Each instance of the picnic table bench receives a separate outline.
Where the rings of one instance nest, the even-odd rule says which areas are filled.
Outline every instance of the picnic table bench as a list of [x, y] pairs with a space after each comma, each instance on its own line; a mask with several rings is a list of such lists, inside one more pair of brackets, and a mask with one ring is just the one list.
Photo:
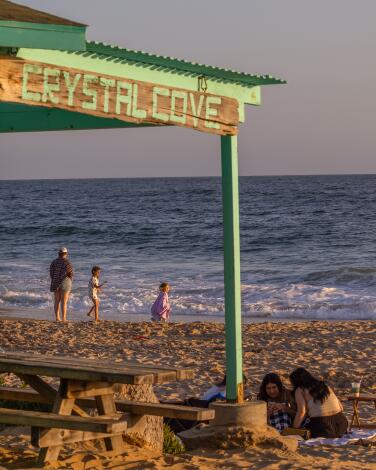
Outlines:
[[350, 424], [350, 429], [355, 426], [358, 427], [376, 429], [376, 424], [360, 423], [359, 408], [359, 402], [373, 402], [375, 408], [376, 410], [376, 394], [360, 394], [358, 395], [350, 395], [346, 397], [348, 401], [352, 402], [353, 409], [353, 413], [352, 418]]
[[[151, 415], [199, 421], [214, 419], [214, 410], [168, 404], [136, 402], [128, 400], [115, 400], [113, 383], [135, 385], [164, 383], [193, 378], [193, 369], [181, 368], [172, 368], [127, 362], [119, 363], [110, 363], [80, 358], [17, 353], [0, 353], [0, 373], [13, 373], [31, 388], [25, 389], [0, 387], [0, 399], [5, 400], [51, 404], [52, 412], [19, 410], [0, 408], [0, 423], [27, 426], [31, 426], [32, 444], [40, 447], [39, 458], [40, 463], [57, 460], [62, 446], [69, 443], [98, 439], [103, 440], [106, 449], [121, 453], [124, 449], [123, 434], [131, 431], [140, 416]], [[59, 386], [57, 390], [41, 377], [53, 377], [59, 379]], [[87, 412], [93, 409], [97, 411], [98, 416], [92, 416]]]

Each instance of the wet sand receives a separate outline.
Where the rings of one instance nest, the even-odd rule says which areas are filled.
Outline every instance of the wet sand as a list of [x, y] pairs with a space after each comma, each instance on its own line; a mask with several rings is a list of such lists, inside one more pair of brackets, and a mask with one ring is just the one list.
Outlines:
[[[0, 306], [0, 318], [7, 319], [20, 319], [43, 320], [53, 321], [54, 317], [53, 309], [42, 308], [22, 307], [8, 307]], [[150, 314], [146, 313], [118, 313], [120, 312], [110, 313], [100, 311], [100, 318], [111, 321], [128, 322], [146, 322], [150, 320]], [[174, 314], [171, 320], [178, 323], [190, 323], [199, 321], [203, 321], [210, 323], [224, 323], [224, 315], [204, 315], [200, 314], [194, 315], [180, 315]], [[87, 320], [86, 311], [76, 311], [72, 312], [68, 309], [68, 317], [69, 321], [78, 322]], [[257, 317], [253, 317], [243, 316], [242, 320], [244, 324], [253, 323], [263, 323], [271, 320], [267, 317], [263, 316]], [[272, 321], [277, 323], [282, 322], [292, 322], [297, 321], [292, 319], [282, 319], [273, 319]], [[298, 321], [304, 322], [309, 321], [308, 319], [299, 319]]]
[[[1, 334], [0, 347], [8, 351], [33, 352], [92, 358], [119, 362], [129, 360], [155, 364], [193, 367], [196, 371], [194, 380], [154, 387], [159, 399], [172, 400], [201, 395], [211, 384], [221, 379], [224, 372], [224, 325], [219, 323], [185, 323], [153, 324], [146, 322], [133, 323], [106, 321], [96, 324], [92, 322], [69, 322], [65, 324], [38, 320], [2, 319], [0, 321]], [[314, 321], [310, 322], [288, 322], [249, 324], [243, 326], [244, 371], [248, 378], [247, 393], [255, 397], [264, 373], [277, 371], [288, 386], [288, 375], [296, 366], [306, 366], [312, 373], [324, 377], [343, 400], [349, 392], [351, 380], [362, 378], [362, 391], [376, 393], [376, 366], [375, 359], [376, 321], [356, 321], [336, 322]], [[216, 451], [200, 450], [177, 456], [160, 456], [146, 449], [129, 448], [128, 455], [112, 460], [89, 446], [80, 453], [69, 457], [69, 451], [65, 451], [59, 468], [118, 468], [131, 469], [160, 468], [185, 469], [218, 468], [220, 462], [221, 468], [288, 469], [316, 468], [321, 469], [376, 469], [376, 447], [365, 447], [352, 445], [336, 449], [326, 447], [299, 449], [296, 453], [278, 449], [248, 448], [244, 450], [221, 449]], [[26, 432], [22, 438], [8, 435], [3, 432], [0, 438], [0, 465], [25, 458], [29, 459], [35, 451], [28, 443]], [[369, 406], [361, 406], [361, 416], [376, 425], [376, 410]], [[21, 386], [19, 380], [11, 375], [4, 375], [3, 380], [6, 386]], [[350, 408], [344, 400], [346, 414], [350, 418]], [[89, 459], [85, 467], [81, 460]], [[90, 460], [93, 466], [86, 466]]]

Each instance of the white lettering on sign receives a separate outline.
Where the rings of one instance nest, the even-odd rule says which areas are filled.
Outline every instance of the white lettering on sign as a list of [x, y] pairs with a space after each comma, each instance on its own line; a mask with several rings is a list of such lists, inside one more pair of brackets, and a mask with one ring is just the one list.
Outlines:
[[120, 119], [138, 122], [154, 122], [198, 128], [203, 131], [222, 134], [235, 134], [238, 121], [238, 112], [236, 100], [200, 92], [178, 89], [115, 77], [104, 76], [89, 72], [81, 71], [48, 65], [24, 62], [22, 68], [22, 79], [21, 96], [23, 101], [39, 103], [46, 106], [58, 107], [91, 114], [116, 117]]
[[152, 102], [152, 117], [159, 120], [166, 122], [168, 122], [169, 118], [169, 115], [165, 113], [158, 112], [158, 96], [162, 96], [169, 97], [170, 93], [169, 89], [159, 87], [155, 86], [153, 89]]
[[65, 81], [65, 84], [67, 88], [68, 92], [68, 105], [73, 107], [74, 103], [74, 93], [77, 87], [77, 85], [81, 77], [81, 74], [75, 74], [74, 78], [75, 79], [71, 80], [70, 73], [65, 71], [63, 73]]

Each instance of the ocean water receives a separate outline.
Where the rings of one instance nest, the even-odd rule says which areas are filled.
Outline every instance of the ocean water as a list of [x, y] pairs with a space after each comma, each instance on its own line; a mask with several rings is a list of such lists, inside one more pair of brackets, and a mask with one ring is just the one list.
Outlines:
[[[57, 247], [64, 245], [68, 247], [75, 272], [71, 311], [83, 312], [88, 308], [87, 287], [92, 265], [99, 264], [102, 268], [102, 279], [108, 282], [102, 293], [102, 312], [126, 320], [128, 314], [143, 314], [147, 317], [161, 281], [169, 282], [172, 288], [170, 296], [173, 314], [193, 316], [201, 320], [223, 315], [223, 272], [221, 182], [219, 178], [157, 178], [147, 179], [0, 181], [0, 306], [50, 308], [53, 300], [49, 291], [49, 264], [56, 256]], [[376, 175], [371, 175], [330, 176], [240, 177], [242, 309], [244, 316], [271, 319], [279, 318], [340, 319], [376, 319]]]

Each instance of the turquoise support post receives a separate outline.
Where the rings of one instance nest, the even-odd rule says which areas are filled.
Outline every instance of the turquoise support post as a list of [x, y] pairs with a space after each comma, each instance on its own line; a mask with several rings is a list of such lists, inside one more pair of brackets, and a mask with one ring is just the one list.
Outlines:
[[226, 369], [227, 377], [226, 394], [228, 402], [243, 402], [242, 347], [241, 312], [240, 254], [239, 215], [238, 173], [237, 136], [221, 136], [222, 182], [223, 214], [224, 242], [224, 274], [225, 296], [225, 322], [226, 344]]

